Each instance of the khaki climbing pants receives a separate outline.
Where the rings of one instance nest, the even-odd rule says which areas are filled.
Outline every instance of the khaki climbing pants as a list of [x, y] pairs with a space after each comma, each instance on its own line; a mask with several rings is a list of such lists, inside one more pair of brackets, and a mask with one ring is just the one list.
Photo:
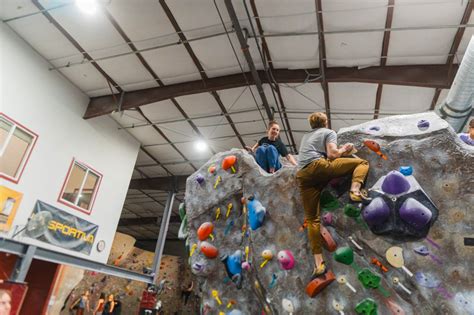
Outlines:
[[321, 158], [312, 162], [297, 172], [297, 179], [299, 186], [304, 208], [305, 219], [308, 225], [308, 237], [313, 254], [322, 254], [322, 238], [320, 234], [320, 196], [322, 191], [329, 181], [335, 178], [342, 177], [346, 175], [352, 174], [352, 182], [357, 182], [363, 184], [366, 178], [370, 166], [366, 160], [355, 158], [338, 158], [334, 160], [329, 160]]

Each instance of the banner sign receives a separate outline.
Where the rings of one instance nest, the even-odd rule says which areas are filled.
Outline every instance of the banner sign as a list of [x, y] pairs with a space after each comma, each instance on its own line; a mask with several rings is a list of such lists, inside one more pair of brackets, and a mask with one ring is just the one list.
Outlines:
[[25, 235], [31, 238], [57, 246], [89, 255], [94, 243], [95, 238], [98, 228], [98, 226], [87, 221], [79, 218], [63, 211], [55, 207], [38, 200], [35, 205], [34, 209], [25, 229]]

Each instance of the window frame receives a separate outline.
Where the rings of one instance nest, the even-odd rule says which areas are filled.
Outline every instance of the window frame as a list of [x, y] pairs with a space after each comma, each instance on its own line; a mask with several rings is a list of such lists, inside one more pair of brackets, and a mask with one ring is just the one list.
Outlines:
[[19, 127], [26, 133], [33, 137], [31, 144], [27, 150], [27, 152], [22, 160], [18, 169], [19, 171], [17, 177], [10, 176], [0, 171], [0, 178], [3, 178], [15, 184], [18, 184], [29, 161], [32, 152], [34, 148], [39, 137], [39, 135], [28, 128], [22, 124], [13, 119], [4, 113], [0, 111], [0, 117], [3, 117], [7, 121], [13, 124], [15, 128]]
[[[64, 181], [57, 201], [62, 204], [81, 212], [90, 215], [92, 211], [99, 189], [102, 181], [103, 175], [95, 169], [89, 165], [80, 161], [75, 158], [73, 158], [70, 164], [66, 177]], [[69, 201], [62, 198], [65, 189], [72, 172], [73, 167], [75, 164], [86, 169], [86, 174], [83, 180], [83, 182], [80, 188], [82, 193], [83, 187], [87, 178], [87, 175], [90, 170], [93, 173], [98, 176], [98, 181], [94, 189], [88, 209], [84, 209], [73, 203]]]

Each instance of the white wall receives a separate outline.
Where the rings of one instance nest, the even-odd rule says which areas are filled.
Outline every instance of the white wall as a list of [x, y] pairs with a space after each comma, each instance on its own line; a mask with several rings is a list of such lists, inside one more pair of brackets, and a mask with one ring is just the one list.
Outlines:
[[[24, 194], [13, 225], [24, 226], [37, 200], [41, 200], [76, 216], [89, 221], [99, 226], [94, 245], [90, 256], [73, 252], [44, 243], [24, 238], [19, 240], [58, 251], [105, 263], [108, 257], [138, 152], [139, 143], [127, 133], [118, 130], [115, 122], [109, 117], [102, 117], [89, 120], [81, 119], [89, 100], [87, 96], [56, 72], [48, 70], [49, 64], [3, 23], [0, 27], [1, 74], [0, 85], [0, 110], [10, 117], [39, 135], [37, 142], [18, 184], [3, 180], [1, 184]], [[73, 158], [86, 163], [104, 175], [90, 215], [78, 211], [57, 202], [58, 197], [69, 167]], [[105, 240], [107, 247], [101, 254], [96, 249], [96, 243], [100, 240]]]

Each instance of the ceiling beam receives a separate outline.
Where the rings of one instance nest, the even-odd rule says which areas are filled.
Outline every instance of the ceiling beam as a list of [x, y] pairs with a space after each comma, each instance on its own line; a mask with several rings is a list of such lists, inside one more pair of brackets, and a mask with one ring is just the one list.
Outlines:
[[[286, 107], [281, 94], [281, 91], [278, 84], [269, 84], [272, 89], [274, 88], [278, 96], [278, 99], [281, 106], [281, 110], [283, 113], [283, 121], [286, 126], [284, 126], [286, 130], [288, 130], [289, 139], [288, 139], [295, 153], [297, 153], [298, 149], [296, 145], [292, 131], [286, 111]], [[267, 42], [265, 37], [261, 37], [262, 47], [263, 53], [268, 63], [270, 73], [273, 73], [274, 69], [273, 63]], [[260, 20], [257, 8], [254, 0], [250, 0], [251, 6], [255, 20], [259, 34], [262, 36], [264, 35], [264, 31], [262, 26]], [[244, 4], [246, 7], [246, 3], [244, 0]], [[261, 60], [265, 64], [265, 60]], [[267, 80], [268, 78], [268, 74], [267, 72]]]
[[[119, 223], [118, 225], [123, 227], [126, 226], [139, 226], [154, 225], [158, 225], [159, 219], [160, 221], [161, 217], [155, 216], [154, 217], [150, 217], [128, 218], [120, 218]], [[169, 223], [181, 223], [181, 221], [180, 217], [175, 215], [176, 216], [171, 216], [170, 219]]]
[[179, 176], [157, 177], [141, 179], [132, 179], [129, 186], [129, 189], [146, 190], [151, 190], [174, 191], [181, 191], [185, 190], [186, 186], [186, 179], [189, 177], [186, 175], [177, 175]]
[[[445, 65], [410, 65], [406, 66], [377, 66], [360, 69], [356, 68], [342, 67], [326, 68], [326, 81], [331, 82], [348, 82], [371, 83], [438, 88], [449, 88], [448, 76], [449, 66]], [[207, 79], [205, 84], [200, 80], [186, 82], [160, 87], [137, 90], [124, 93], [122, 105], [122, 110], [129, 109], [181, 96], [209, 92], [247, 86], [247, 81], [254, 84], [250, 72], [245, 72], [246, 80], [241, 73]], [[87, 109], [84, 115], [85, 119], [96, 117], [112, 113], [116, 108], [115, 99], [121, 95], [117, 94], [91, 98]], [[277, 83], [301, 83], [305, 82], [309, 73], [319, 73], [319, 68], [314, 69], [306, 69], [291, 70], [285, 69], [274, 69], [273, 75]], [[264, 71], [257, 71], [263, 83], [268, 83]], [[457, 71], [458, 65], [452, 65], [453, 71]], [[321, 82], [319, 79], [312, 82]]]
[[[380, 63], [381, 68], [382, 67], [386, 66], [387, 58], [382, 58], [388, 55], [389, 44], [390, 38], [390, 30], [392, 25], [394, 8], [395, 0], [389, 0], [387, 10], [386, 20], [385, 27], [386, 31], [384, 33]], [[374, 119], [378, 119], [380, 109], [382, 92], [383, 92], [383, 84], [379, 83], [377, 88], [375, 104], [374, 111]]]
[[324, 27], [323, 18], [322, 5], [321, 0], [315, 0], [316, 16], [318, 32], [319, 64], [321, 76], [321, 83], [324, 95], [325, 105], [325, 109], [327, 118], [328, 128], [331, 128], [331, 122], [330, 101], [328, 81], [326, 74], [327, 63], [326, 62], [326, 54], [324, 32]]
[[[187, 39], [167, 4], [165, 0], [159, 0], [160, 4], [180, 39], [192, 60], [198, 70], [201, 77], [201, 84], [205, 86], [207, 85], [208, 77], [206, 73], [199, 60], [195, 54]], [[215, 90], [209, 90], [209, 91], [216, 101], [219, 107], [224, 114], [227, 114], [226, 108], [223, 104], [220, 97]], [[226, 115], [226, 118], [237, 137], [243, 148], [246, 145], [235, 126], [231, 117]], [[189, 94], [194, 94], [193, 92]]]

